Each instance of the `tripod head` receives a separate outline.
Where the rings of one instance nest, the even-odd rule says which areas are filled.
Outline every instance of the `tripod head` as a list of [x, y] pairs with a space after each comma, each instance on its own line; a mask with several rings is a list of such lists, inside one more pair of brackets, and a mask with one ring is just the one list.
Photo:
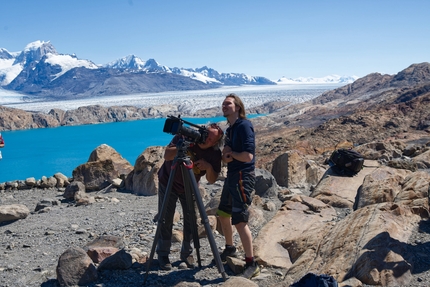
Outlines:
[[192, 142], [188, 141], [184, 139], [180, 139], [176, 145], [177, 149], [177, 158], [184, 158], [188, 157], [187, 152], [189, 147], [191, 147], [195, 144]]

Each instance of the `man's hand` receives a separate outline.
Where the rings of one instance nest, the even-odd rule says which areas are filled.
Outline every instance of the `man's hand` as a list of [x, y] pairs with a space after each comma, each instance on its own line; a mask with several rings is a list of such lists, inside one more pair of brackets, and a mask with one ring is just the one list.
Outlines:
[[164, 155], [164, 159], [170, 161], [174, 159], [177, 153], [177, 149], [176, 146], [167, 146], [165, 149]]
[[205, 171], [209, 169], [210, 168], [212, 168], [211, 163], [210, 165], [207, 161], [203, 159], [200, 159], [194, 162], [194, 164], [201, 170], [205, 170]]
[[232, 151], [231, 147], [227, 146], [225, 146], [222, 152], [222, 158], [223, 162], [228, 163], [232, 161], [233, 161], [232, 152]]
[[211, 164], [207, 162], [207, 161], [203, 159], [200, 159], [196, 161], [195, 160], [194, 165], [197, 167], [202, 171], [206, 171], [206, 178], [208, 182], [212, 184], [213, 183], [217, 180], [218, 176], [218, 173], [215, 172]]
[[248, 162], [252, 161], [253, 157], [254, 156], [250, 153], [245, 151], [241, 152], [233, 152], [230, 147], [226, 146], [227, 147], [224, 147], [222, 154], [222, 160], [226, 163], [232, 162], [234, 158], [235, 159], [242, 162]]

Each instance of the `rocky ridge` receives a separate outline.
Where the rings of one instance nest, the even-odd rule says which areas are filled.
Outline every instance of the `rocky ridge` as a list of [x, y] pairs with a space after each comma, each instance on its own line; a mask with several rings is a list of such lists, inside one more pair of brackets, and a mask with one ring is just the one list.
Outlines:
[[[210, 263], [211, 253], [209, 246], [202, 239], [203, 268], [183, 269], [178, 261], [177, 247], [173, 252], [174, 268], [171, 272], [159, 271], [154, 260], [147, 282], [148, 286], [252, 286], [288, 286], [308, 272], [327, 273], [335, 277], [342, 286], [427, 286], [430, 279], [428, 244], [430, 240], [428, 193], [430, 178], [429, 93], [426, 87], [429, 77], [428, 64], [411, 65], [401, 76], [390, 77], [371, 75], [363, 82], [368, 82], [366, 91], [351, 87], [323, 94], [317, 101], [324, 102], [317, 108], [309, 103], [287, 108], [274, 114], [253, 120], [258, 132], [258, 176], [250, 223], [255, 239], [255, 253], [264, 272], [252, 281], [243, 281], [234, 275], [240, 271], [243, 261], [231, 259], [225, 267], [229, 279], [224, 283], [216, 267]], [[100, 242], [103, 235], [117, 236], [116, 244], [110, 246], [124, 251], [113, 254], [129, 263], [109, 268], [82, 255], [85, 268], [97, 270], [87, 286], [135, 286], [145, 278], [146, 260], [153, 242], [156, 193], [156, 179], [154, 175], [161, 163], [162, 147], [150, 147], [140, 156], [131, 172], [127, 172], [123, 165], [114, 165], [118, 158], [114, 151], [104, 146], [98, 148], [91, 160], [75, 170], [70, 185], [64, 188], [23, 189], [2, 185], [2, 206], [27, 202], [31, 210], [42, 197], [50, 197], [58, 200], [45, 200], [49, 206], [39, 209], [14, 222], [4, 221], [0, 226], [4, 239], [0, 251], [5, 261], [0, 282], [7, 286], [20, 286], [57, 286], [66, 280], [58, 270], [61, 254], [76, 254], [75, 249], [65, 251], [70, 247], [84, 249], [91, 241]], [[341, 177], [325, 163], [330, 152], [337, 147], [353, 147], [365, 155], [365, 167], [356, 177]], [[223, 181], [222, 175], [215, 185], [203, 184], [201, 191], [205, 200], [207, 214], [212, 217]], [[218, 235], [216, 220], [211, 223], [218, 247], [222, 247], [222, 237]], [[404, 86], [386, 85], [395, 78], [404, 82]], [[174, 225], [180, 235], [181, 223]], [[100, 173], [102, 166], [112, 166]], [[28, 261], [29, 249], [32, 255], [32, 261]], [[47, 226], [38, 231], [43, 221]], [[113, 184], [119, 177], [121, 184]], [[376, 89], [380, 80], [381, 90]], [[52, 240], [51, 234], [60, 240]]]

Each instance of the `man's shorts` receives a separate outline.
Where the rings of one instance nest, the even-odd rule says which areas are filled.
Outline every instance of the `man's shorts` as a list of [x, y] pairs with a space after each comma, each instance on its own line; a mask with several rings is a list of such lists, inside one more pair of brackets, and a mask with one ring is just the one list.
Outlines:
[[232, 217], [232, 224], [235, 225], [241, 222], [248, 222], [249, 217], [249, 213], [248, 208], [252, 202], [251, 195], [254, 189], [255, 183], [255, 171], [252, 172], [241, 172], [233, 174], [227, 174], [227, 178], [225, 180], [217, 213], [219, 216], [226, 217]]

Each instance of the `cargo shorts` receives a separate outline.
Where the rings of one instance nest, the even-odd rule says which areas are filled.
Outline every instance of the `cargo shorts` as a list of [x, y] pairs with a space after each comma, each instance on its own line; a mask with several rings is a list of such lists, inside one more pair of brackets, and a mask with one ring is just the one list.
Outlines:
[[242, 171], [231, 174], [228, 173], [224, 183], [217, 213], [218, 216], [225, 217], [232, 217], [232, 225], [235, 225], [241, 222], [247, 223], [249, 219], [249, 213], [248, 208], [251, 203], [251, 195], [254, 189], [255, 183], [255, 172], [243, 172]]

